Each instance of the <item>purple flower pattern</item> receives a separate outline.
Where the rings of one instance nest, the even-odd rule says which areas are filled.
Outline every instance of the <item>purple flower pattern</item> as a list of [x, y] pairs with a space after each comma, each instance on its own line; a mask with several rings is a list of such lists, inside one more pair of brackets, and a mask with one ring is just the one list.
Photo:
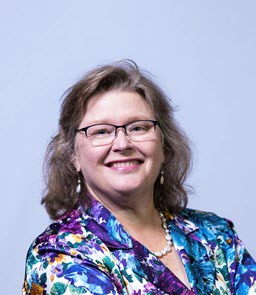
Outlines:
[[129, 235], [115, 217], [101, 204], [94, 199], [92, 205], [85, 211], [81, 208], [71, 211], [49, 226], [32, 244], [28, 252], [25, 277], [22, 294], [30, 295], [33, 285], [44, 291], [42, 295], [115, 295], [119, 294], [132, 295], [162, 295], [166, 294], [185, 295], [199, 294], [204, 295], [247, 295], [256, 293], [256, 263], [246, 250], [241, 240], [239, 239], [232, 223], [214, 214], [188, 209], [183, 210], [179, 215], [166, 214], [168, 227], [173, 237], [175, 248], [183, 263], [191, 286], [190, 290], [155, 256], [145, 247]]

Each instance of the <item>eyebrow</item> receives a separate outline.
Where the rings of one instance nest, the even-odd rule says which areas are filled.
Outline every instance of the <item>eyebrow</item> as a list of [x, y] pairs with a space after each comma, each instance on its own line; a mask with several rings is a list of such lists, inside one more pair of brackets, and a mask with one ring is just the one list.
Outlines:
[[[133, 116], [131, 117], [130, 117], [126, 120], [124, 124], [126, 124], [133, 121], [142, 120], [155, 120], [154, 116], [150, 117], [146, 116], [148, 117], [142, 116]], [[101, 119], [100, 120], [96, 120], [90, 121], [88, 124], [87, 122], [88, 127], [89, 125], [100, 124], [114, 124], [112, 120], [110, 119]]]

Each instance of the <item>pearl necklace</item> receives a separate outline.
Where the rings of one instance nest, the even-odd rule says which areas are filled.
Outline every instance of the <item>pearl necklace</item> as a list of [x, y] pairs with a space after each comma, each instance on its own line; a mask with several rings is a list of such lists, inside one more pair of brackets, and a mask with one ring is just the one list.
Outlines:
[[162, 223], [162, 227], [164, 228], [166, 235], [165, 233], [165, 238], [167, 242], [163, 250], [158, 252], [154, 252], [153, 254], [159, 258], [165, 255], [170, 252], [171, 252], [173, 244], [171, 235], [170, 234], [167, 226], [166, 219], [161, 211], [159, 211], [159, 215], [161, 219]]

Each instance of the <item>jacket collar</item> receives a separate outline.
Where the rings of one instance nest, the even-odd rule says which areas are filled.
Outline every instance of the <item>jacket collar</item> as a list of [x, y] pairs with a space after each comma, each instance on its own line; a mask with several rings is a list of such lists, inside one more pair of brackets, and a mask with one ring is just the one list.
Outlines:
[[188, 219], [186, 218], [181, 214], [177, 215], [173, 215], [168, 213], [165, 213], [165, 217], [173, 224], [172, 229], [176, 230], [178, 229], [185, 234], [188, 235], [198, 230], [198, 226], [194, 223]]
[[[194, 293], [186, 288], [182, 282], [162, 263], [146, 248], [141, 244], [135, 240], [125, 231], [123, 227], [111, 212], [95, 199], [93, 199], [91, 205], [83, 215], [86, 226], [91, 232], [96, 234], [106, 245], [112, 251], [124, 249], [130, 249], [133, 251], [135, 258], [133, 266], [133, 271], [142, 277], [150, 281], [160, 288], [160, 289], [169, 294], [177, 294], [178, 290], [182, 290], [180, 294], [189, 295]], [[197, 230], [197, 226], [192, 222], [180, 216], [165, 214], [168, 223], [172, 223], [176, 230], [183, 232], [183, 234], [187, 235]], [[177, 290], [173, 288], [178, 288]]]
[[84, 213], [82, 207], [78, 210], [82, 211], [83, 220], [86, 226], [91, 232], [96, 234], [106, 245], [109, 249], [128, 249], [132, 248], [132, 242], [131, 237], [127, 231], [125, 231], [123, 227], [113, 214], [99, 202], [95, 199], [92, 199], [91, 204]]
[[[93, 233], [97, 233], [97, 235], [108, 247], [113, 248], [121, 249], [125, 248], [129, 249], [132, 248], [132, 238], [130, 235], [111, 212], [99, 202], [96, 199], [92, 198], [91, 205], [87, 209], [85, 213], [81, 207], [80, 212], [82, 211], [83, 218], [86, 223], [86, 225]], [[197, 226], [191, 221], [183, 216], [182, 214], [178, 215], [173, 215], [169, 213], [165, 213], [165, 215], [167, 222], [172, 224], [172, 230], [188, 235], [198, 230], [198, 226]]]

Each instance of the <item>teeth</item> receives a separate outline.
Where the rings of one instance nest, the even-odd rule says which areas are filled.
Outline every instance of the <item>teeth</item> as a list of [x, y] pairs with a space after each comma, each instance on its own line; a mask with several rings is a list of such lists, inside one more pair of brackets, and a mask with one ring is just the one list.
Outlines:
[[113, 167], [119, 167], [117, 168], [121, 167], [125, 167], [129, 166], [138, 165], [139, 163], [139, 161], [130, 161], [126, 162], [117, 162], [112, 164]]

